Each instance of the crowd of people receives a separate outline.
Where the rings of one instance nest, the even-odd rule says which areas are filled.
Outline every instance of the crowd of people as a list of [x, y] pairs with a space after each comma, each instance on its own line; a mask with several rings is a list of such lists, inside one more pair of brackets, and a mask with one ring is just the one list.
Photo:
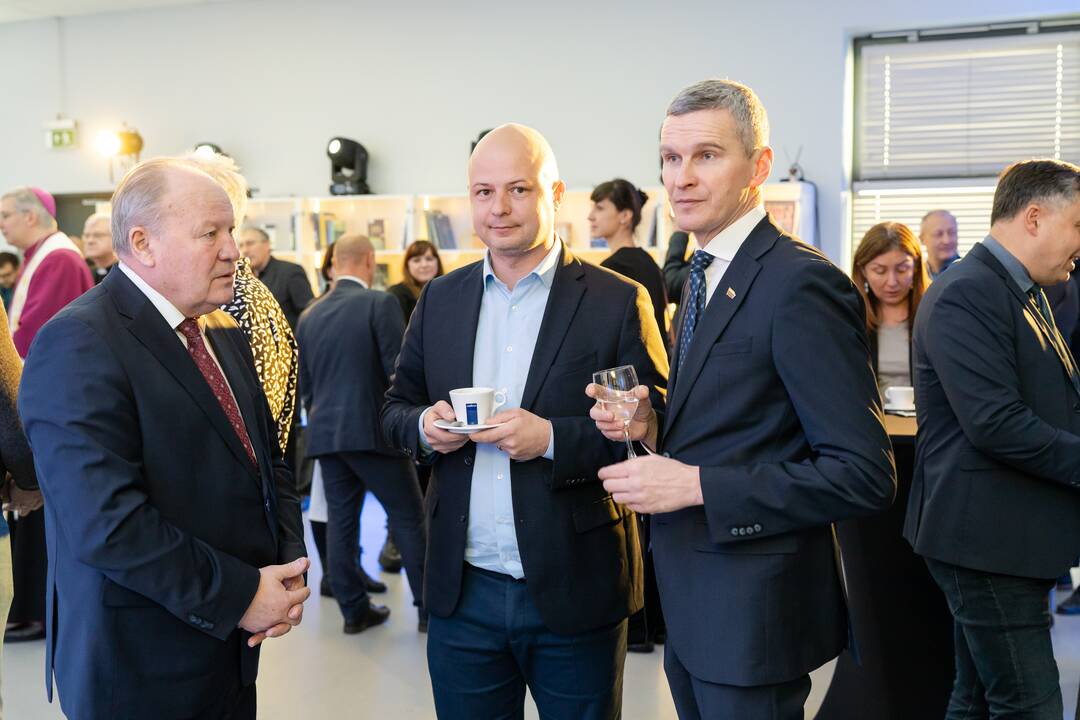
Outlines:
[[[894, 221], [872, 226], [855, 249], [850, 274], [776, 225], [763, 208], [762, 189], [773, 163], [766, 111], [752, 89], [730, 80], [706, 80], [681, 90], [664, 113], [659, 149], [664, 185], [678, 226], [662, 268], [634, 240], [646, 194], [619, 177], [594, 188], [589, 223], [612, 252], [598, 267], [577, 258], [554, 230], [564, 190], [554, 152], [539, 131], [516, 123], [500, 126], [478, 141], [467, 166], [473, 229], [486, 248], [483, 260], [447, 273], [435, 245], [421, 240], [405, 249], [402, 283], [375, 290], [376, 250], [364, 235], [344, 234], [325, 252], [319, 298], [301, 267], [273, 256], [269, 234], [245, 221], [248, 184], [229, 158], [191, 155], [147, 160], [127, 173], [113, 195], [110, 214], [87, 219], [80, 248], [57, 227], [55, 200], [37, 187], [12, 190], [0, 199], [0, 233], [22, 254], [0, 253], [5, 328], [0, 328], [0, 491], [9, 522], [0, 521], [0, 610], [9, 643], [47, 637], [45, 679], [69, 718], [254, 718], [259, 646], [300, 626], [309, 592], [301, 503], [304, 494], [322, 574], [321, 594], [335, 599], [348, 635], [388, 622], [390, 610], [372, 599], [387, 586], [363, 571], [358, 541], [361, 506], [369, 489], [387, 511], [387, 539], [378, 562], [408, 576], [439, 718], [520, 717], [527, 689], [544, 717], [615, 718], [621, 713], [625, 653], [663, 647], [668, 684], [679, 718], [802, 718], [812, 670], [858, 644], [860, 632], [834, 526], [907, 505], [903, 533], [922, 573], [951, 616], [954, 681], [925, 718], [1062, 717], [1063, 699], [1050, 639], [1047, 595], [1080, 556], [1080, 322], [1080, 295], [1072, 261], [1080, 255], [1080, 166], [1053, 160], [1020, 161], [1001, 172], [987, 237], [959, 259], [956, 218], [945, 208], [927, 211], [917, 231]], [[914, 446], [894, 448], [886, 429], [883, 400], [913, 396], [919, 431]], [[613, 401], [593, 373], [629, 366], [637, 380]], [[499, 404], [483, 416], [463, 417], [454, 394]], [[1057, 612], [1080, 614], [1076, 593]]]

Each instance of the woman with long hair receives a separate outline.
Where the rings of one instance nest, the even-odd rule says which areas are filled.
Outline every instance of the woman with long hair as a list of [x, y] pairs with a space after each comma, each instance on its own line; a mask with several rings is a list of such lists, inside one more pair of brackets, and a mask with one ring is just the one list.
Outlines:
[[432, 243], [425, 240], [417, 240], [407, 247], [403, 264], [403, 281], [390, 287], [386, 290], [396, 297], [401, 305], [406, 326], [408, 324], [423, 287], [431, 280], [444, 274], [443, 267], [437, 249]]

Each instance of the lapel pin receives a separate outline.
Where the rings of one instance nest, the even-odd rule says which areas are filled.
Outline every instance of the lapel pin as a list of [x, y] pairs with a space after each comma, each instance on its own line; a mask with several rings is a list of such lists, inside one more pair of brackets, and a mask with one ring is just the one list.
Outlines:
[[729, 287], [726, 292], [726, 294], [729, 299], [733, 299], [736, 297], [736, 293], [733, 288]]

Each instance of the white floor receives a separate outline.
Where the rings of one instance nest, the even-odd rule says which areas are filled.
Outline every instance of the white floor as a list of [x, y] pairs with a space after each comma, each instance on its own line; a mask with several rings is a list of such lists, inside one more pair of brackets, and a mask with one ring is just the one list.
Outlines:
[[[389, 593], [376, 598], [393, 609], [389, 623], [350, 637], [341, 632], [342, 618], [334, 601], [314, 596], [308, 601], [303, 625], [282, 639], [268, 643], [263, 652], [258, 683], [261, 720], [293, 720], [297, 718], [392, 718], [396, 720], [431, 719], [434, 713], [425, 661], [425, 637], [416, 633], [416, 618], [404, 573], [394, 576], [383, 574], [377, 576], [389, 585]], [[3, 675], [4, 716], [9, 720], [50, 720], [63, 717], [57, 704], [46, 703], [43, 680], [44, 644], [38, 643], [4, 646]], [[659, 650], [649, 655], [629, 655], [625, 664], [624, 717], [628, 720], [675, 720], [676, 715], [668, 693]], [[1054, 640], [1059, 660], [1068, 718], [1073, 718], [1080, 675], [1080, 617], [1057, 617]], [[367, 501], [363, 515], [364, 565], [374, 577], [377, 570], [376, 557], [384, 536], [384, 514], [379, 504]], [[806, 717], [814, 717], [832, 673], [831, 663], [815, 672]], [[311, 583], [316, 589], [322, 573], [315, 556]], [[537, 718], [536, 710], [529, 702], [526, 717]], [[309, 536], [308, 543], [314, 556], [314, 545]]]

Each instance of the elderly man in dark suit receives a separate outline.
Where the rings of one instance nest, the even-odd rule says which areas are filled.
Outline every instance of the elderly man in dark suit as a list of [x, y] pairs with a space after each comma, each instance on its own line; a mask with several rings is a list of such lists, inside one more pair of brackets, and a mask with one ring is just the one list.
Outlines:
[[[642, 387], [632, 435], [665, 452], [602, 469], [601, 476], [615, 500], [652, 516], [652, 547], [668, 631], [664, 665], [680, 718], [801, 718], [810, 686], [808, 672], [840, 653], [848, 636], [844, 598], [835, 557], [831, 522], [885, 510], [894, 498], [895, 471], [869, 355], [861, 297], [846, 275], [816, 250], [783, 233], [763, 211], [761, 189], [773, 162], [765, 111], [752, 89], [732, 81], [708, 80], [682, 90], [670, 105], [660, 136], [663, 177], [679, 228], [693, 233], [698, 242], [680, 308], [675, 354], [666, 413], [654, 412]], [[616, 437], [611, 415], [596, 407], [592, 414], [603, 432]]]
[[232, 299], [237, 250], [232, 236], [233, 212], [227, 195], [213, 179], [179, 159], [160, 158], [140, 164], [127, 174], [113, 196], [113, 239], [121, 263], [96, 287], [65, 308], [40, 330], [29, 352], [20, 393], [20, 407], [44, 494], [49, 555], [46, 675], [50, 698], [54, 671], [64, 713], [70, 718], [255, 718], [258, 644], [299, 624], [307, 591], [302, 573], [307, 569], [299, 506], [247, 343], [231, 333], [207, 338], [198, 318]]
[[[344, 617], [344, 633], [353, 634], [384, 622], [391, 612], [384, 606], [371, 603], [359, 562], [358, 529], [359, 515], [366, 490], [370, 489], [384, 506], [398, 542], [416, 605], [421, 605], [425, 538], [422, 503], [413, 461], [403, 453], [390, 447], [384, 439], [379, 417], [401, 345], [405, 325], [397, 300], [390, 294], [370, 289], [375, 270], [375, 252], [369, 240], [362, 235], [344, 235], [336, 241], [333, 259], [335, 287], [302, 314], [296, 334], [300, 351], [300, 385], [308, 415], [306, 446], [308, 456], [320, 459], [328, 508], [327, 541], [330, 582]], [[419, 628], [426, 629], [426, 616], [421, 610]]]
[[[488, 133], [476, 146], [468, 167], [473, 226], [487, 248], [484, 259], [428, 283], [410, 322], [382, 418], [392, 445], [435, 464], [427, 498], [429, 533], [424, 602], [431, 614], [427, 657], [439, 718], [520, 717], [527, 685], [543, 716], [588, 719], [620, 716], [627, 616], [642, 608], [642, 565], [634, 514], [613, 501], [597, 480], [597, 469], [619, 457], [623, 447], [596, 434], [588, 415], [590, 404], [580, 391], [596, 370], [632, 364], [658, 403], [666, 372], [666, 353], [644, 288], [618, 275], [578, 260], [555, 234], [554, 217], [564, 191], [550, 147], [538, 131], [509, 124]], [[461, 436], [439, 428], [435, 423], [459, 420], [447, 400], [452, 389], [486, 385], [506, 392], [506, 407], [488, 420], [492, 428]]]
[[1062, 161], [1036, 160], [1013, 164], [1002, 173], [994, 196], [990, 234], [930, 287], [919, 307], [913, 335], [918, 426], [915, 473], [904, 532], [943, 591], [954, 618], [957, 671], [947, 719], [1016, 717], [1055, 720], [1063, 715], [1063, 702], [1051, 643], [1047, 593], [1080, 554], [1080, 375], [1067, 343], [1056, 327], [1043, 287], [1067, 280], [1080, 253], [1080, 167]]

